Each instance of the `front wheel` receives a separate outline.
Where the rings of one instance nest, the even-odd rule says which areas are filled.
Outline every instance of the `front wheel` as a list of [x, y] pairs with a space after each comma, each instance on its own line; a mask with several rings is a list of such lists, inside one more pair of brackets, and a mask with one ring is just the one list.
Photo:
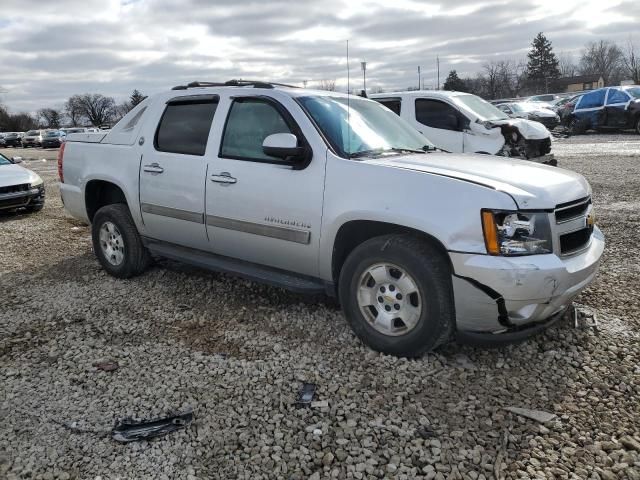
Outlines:
[[388, 235], [371, 239], [358, 246], [348, 257], [341, 271], [339, 282], [340, 301], [348, 321], [356, 335], [367, 345], [376, 350], [397, 356], [416, 357], [445, 343], [452, 337], [455, 323], [450, 267], [443, 253], [424, 240], [410, 235]]
[[92, 222], [92, 239], [94, 251], [103, 268], [110, 274], [118, 278], [129, 278], [143, 272], [150, 263], [151, 259], [147, 249], [143, 245], [127, 205], [122, 203], [108, 205], [99, 209]]
[[636, 120], [635, 129], [636, 133], [640, 135], [640, 115]]

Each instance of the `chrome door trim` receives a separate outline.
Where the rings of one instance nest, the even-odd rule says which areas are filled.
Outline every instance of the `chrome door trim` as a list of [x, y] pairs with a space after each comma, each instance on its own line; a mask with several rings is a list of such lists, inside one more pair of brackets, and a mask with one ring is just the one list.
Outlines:
[[211, 215], [206, 215], [206, 225], [220, 228], [274, 238], [301, 244], [309, 244], [311, 233], [310, 231], [267, 225]]
[[204, 214], [167, 207], [146, 203], [141, 203], [141, 212], [163, 216], [191, 222], [203, 224], [204, 222]]

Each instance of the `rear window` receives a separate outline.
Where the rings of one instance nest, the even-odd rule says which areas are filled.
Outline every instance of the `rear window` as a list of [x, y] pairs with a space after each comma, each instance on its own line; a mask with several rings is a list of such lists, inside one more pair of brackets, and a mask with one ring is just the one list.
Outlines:
[[195, 101], [168, 103], [157, 130], [155, 141], [155, 150], [166, 152], [191, 155], [204, 155], [212, 122], [217, 105], [217, 101], [208, 100], [200, 101]]
[[617, 89], [611, 88], [609, 92], [607, 100], [607, 105], [627, 103], [630, 99], [628, 95], [622, 91]]

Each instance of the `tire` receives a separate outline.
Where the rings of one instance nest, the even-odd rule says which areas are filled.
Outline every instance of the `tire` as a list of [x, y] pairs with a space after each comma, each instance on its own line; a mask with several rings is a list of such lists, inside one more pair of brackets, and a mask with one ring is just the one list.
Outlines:
[[[432, 245], [414, 236], [401, 234], [381, 236], [369, 240], [356, 247], [344, 263], [339, 280], [339, 297], [347, 320], [354, 332], [363, 342], [374, 350], [393, 355], [407, 357], [416, 357], [447, 342], [452, 338], [455, 327], [455, 319], [450, 267], [446, 257]], [[380, 315], [384, 318], [394, 317], [397, 306], [402, 319], [393, 318], [384, 333], [384, 327], [376, 325]], [[391, 282], [378, 281], [370, 274], [373, 270], [379, 279], [387, 272]], [[413, 314], [413, 326], [404, 319], [410, 319]], [[385, 317], [383, 309], [391, 308]], [[406, 292], [406, 298], [397, 292]], [[363, 306], [371, 302], [371, 306]]]
[[92, 239], [94, 252], [103, 268], [111, 275], [118, 278], [129, 278], [143, 273], [152, 261], [147, 249], [143, 245], [139, 234], [126, 204], [119, 203], [105, 206], [99, 209], [92, 220]]
[[640, 116], [636, 119], [635, 127], [635, 131], [639, 136], [640, 134]]
[[586, 126], [580, 121], [576, 118], [574, 117], [569, 120], [569, 130], [572, 135], [576, 135], [583, 134], [586, 132]]

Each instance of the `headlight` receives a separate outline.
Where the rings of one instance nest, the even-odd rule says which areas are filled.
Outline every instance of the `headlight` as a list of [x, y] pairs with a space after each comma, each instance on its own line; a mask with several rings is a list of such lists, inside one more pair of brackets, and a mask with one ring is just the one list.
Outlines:
[[508, 211], [501, 211], [483, 210], [481, 214], [486, 250], [491, 255], [515, 256], [552, 253], [551, 233], [548, 214], [544, 212], [527, 213]]
[[35, 188], [39, 187], [43, 185], [43, 181], [42, 179], [38, 177], [38, 179], [37, 179], [30, 184], [31, 188]]

